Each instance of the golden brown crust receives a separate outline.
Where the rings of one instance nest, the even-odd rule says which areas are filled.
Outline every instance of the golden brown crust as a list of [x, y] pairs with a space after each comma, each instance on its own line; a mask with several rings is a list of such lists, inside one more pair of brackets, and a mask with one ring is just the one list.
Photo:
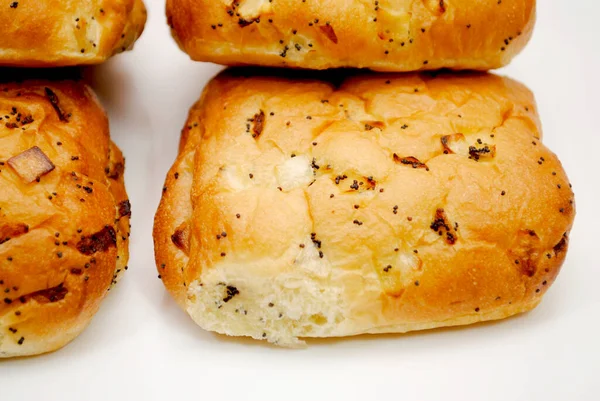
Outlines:
[[146, 10], [142, 0], [98, 0], [88, 1], [66, 0], [20, 0], [3, 4], [0, 9], [0, 65], [24, 67], [47, 67], [80, 65], [101, 63], [114, 54], [130, 49], [143, 31], [146, 19]]
[[[56, 350], [75, 338], [87, 325], [112, 284], [127, 266], [130, 207], [123, 181], [124, 158], [118, 148], [110, 141], [107, 118], [91, 90], [84, 84], [72, 81], [30, 81], [19, 83], [0, 83], [0, 204], [0, 290], [2, 294], [0, 305], [0, 358], [37, 354]], [[36, 146], [54, 164], [54, 170], [40, 174], [38, 181], [28, 182], [19, 175], [18, 165], [12, 166], [6, 161]]]
[[290, 346], [299, 337], [343, 336], [369, 332], [399, 332], [502, 318], [534, 308], [554, 280], [564, 260], [574, 214], [573, 193], [558, 158], [541, 142], [540, 125], [533, 96], [523, 85], [509, 79], [489, 74], [429, 75], [357, 75], [339, 79], [336, 85], [315, 79], [291, 79], [269, 76], [244, 77], [245, 71], [229, 70], [209, 83], [200, 101], [191, 109], [184, 132], [180, 153], [166, 180], [163, 197], [156, 216], [154, 233], [157, 266], [166, 287], [200, 326], [231, 335], [246, 335]]
[[514, 0], [492, 1], [466, 0], [410, 0], [367, 2], [353, 0], [341, 2], [337, 0], [238, 0], [167, 0], [167, 17], [174, 37], [182, 48], [192, 59], [230, 65], [249, 65], [286, 66], [316, 69], [339, 67], [362, 67], [383, 71], [400, 71], [433, 70], [442, 68], [483, 70], [505, 66], [524, 47], [531, 35], [535, 18], [535, 0]]

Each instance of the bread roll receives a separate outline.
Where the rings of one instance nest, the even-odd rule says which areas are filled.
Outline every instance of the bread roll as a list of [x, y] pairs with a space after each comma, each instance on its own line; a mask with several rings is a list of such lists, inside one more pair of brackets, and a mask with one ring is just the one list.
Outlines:
[[0, 7], [0, 65], [24, 67], [44, 67], [65, 66], [101, 63], [114, 54], [130, 49], [143, 30], [146, 19], [146, 11], [142, 0], [90, 0], [86, 1], [68, 0], [6, 0]]
[[106, 294], [122, 272], [127, 268], [130, 206], [123, 182], [124, 160], [120, 151], [110, 140], [107, 117], [91, 91], [85, 84], [72, 81], [27, 81], [20, 83], [0, 83], [0, 219], [0, 358], [38, 354], [58, 349], [73, 339], [87, 326]]
[[523, 85], [506, 78], [485, 74], [441, 75], [357, 75], [331, 81], [298, 77], [289, 79], [272, 76], [244, 77], [245, 72], [232, 70], [214, 78], [190, 112], [182, 137], [179, 156], [168, 174], [155, 221], [154, 234], [157, 268], [167, 289], [198, 325], [205, 329], [235, 336], [248, 336], [288, 347], [300, 344], [302, 338], [402, 332], [500, 319], [535, 308], [555, 279], [564, 260], [574, 214], [573, 191], [557, 157], [542, 144], [540, 124], [532, 94]]
[[381, 71], [400, 71], [433, 70], [442, 68], [488, 70], [506, 65], [525, 46], [531, 35], [535, 18], [535, 0], [421, 0], [384, 0], [367, 2], [356, 0], [236, 0], [167, 0], [167, 17], [174, 37], [181, 47], [192, 59], [230, 65], [242, 65], [246, 64], [324, 69], [336, 67], [363, 67]]

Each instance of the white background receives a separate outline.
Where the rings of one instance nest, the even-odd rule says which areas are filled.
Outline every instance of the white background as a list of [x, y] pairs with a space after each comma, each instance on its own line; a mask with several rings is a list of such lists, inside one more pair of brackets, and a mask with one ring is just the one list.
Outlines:
[[276, 349], [261, 342], [233, 340], [202, 331], [171, 300], [158, 279], [154, 264], [151, 234], [153, 216], [160, 197], [164, 177], [175, 156], [180, 132], [190, 106], [199, 96], [206, 81], [221, 68], [214, 65], [190, 62], [171, 40], [164, 16], [164, 0], [145, 0], [149, 9], [149, 23], [135, 50], [87, 72], [110, 115], [113, 139], [121, 146], [127, 158], [126, 182], [133, 207], [133, 228], [130, 269], [83, 334], [63, 350], [48, 355], [0, 362], [0, 401], [42, 400], [46, 401], [117, 400], [277, 400], [436, 400], [600, 400], [600, 137], [599, 127], [600, 111], [600, 3], [594, 0], [538, 0], [538, 21], [532, 42], [510, 67], [500, 72], [526, 83], [536, 95], [543, 123], [545, 143], [560, 156], [576, 192], [577, 214], [567, 259], [559, 278], [537, 310], [520, 317], [461, 329], [446, 329], [406, 335], [369, 336], [340, 340], [311, 341], [305, 350]]

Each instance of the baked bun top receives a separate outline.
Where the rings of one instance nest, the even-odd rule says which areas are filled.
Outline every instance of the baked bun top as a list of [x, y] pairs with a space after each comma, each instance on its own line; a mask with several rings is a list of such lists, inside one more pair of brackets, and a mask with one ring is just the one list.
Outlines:
[[325, 69], [337, 67], [354, 67], [385, 71], [437, 70], [441, 68], [486, 70], [503, 66], [522, 50], [531, 36], [535, 19], [535, 0], [423, 0], [384, 0], [367, 2], [356, 0], [237, 0], [167, 0], [167, 17], [174, 37], [182, 48], [192, 59], [230, 65], [252, 65], [285, 66], [315, 69]]
[[283, 344], [293, 343], [297, 337], [341, 336], [367, 332], [404, 331], [502, 318], [534, 307], [554, 280], [563, 262], [574, 214], [573, 192], [557, 157], [544, 146], [534, 98], [526, 88], [513, 80], [489, 74], [367, 74], [344, 77], [342, 72], [331, 72], [338, 79], [285, 78], [235, 70], [221, 74], [208, 85], [201, 99], [191, 110], [183, 133], [180, 153], [167, 178], [155, 226], [156, 261], [165, 286], [201, 326], [227, 334], [252, 336]]
[[146, 19], [146, 10], [142, 0], [19, 0], [5, 2], [0, 8], [0, 65], [22, 67], [43, 67], [68, 66], [101, 63], [114, 54], [130, 49], [143, 31]]
[[127, 263], [130, 207], [123, 183], [124, 160], [118, 148], [110, 141], [107, 117], [91, 91], [85, 84], [72, 81], [34, 81], [0, 84], [0, 357], [30, 355], [55, 350], [74, 338], [88, 323], [110, 287]]

